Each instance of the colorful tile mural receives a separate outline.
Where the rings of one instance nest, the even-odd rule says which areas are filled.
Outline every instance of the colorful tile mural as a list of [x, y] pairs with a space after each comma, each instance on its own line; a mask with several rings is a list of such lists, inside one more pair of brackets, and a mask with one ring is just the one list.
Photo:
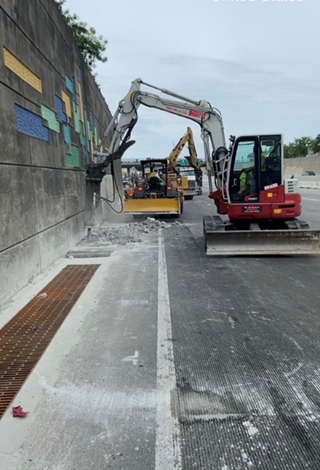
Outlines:
[[[32, 112], [19, 104], [15, 104], [15, 111], [18, 131], [29, 136], [50, 142], [50, 131], [58, 133], [63, 132], [65, 147], [65, 164], [75, 167], [81, 167], [81, 152], [80, 147], [84, 147], [87, 163], [93, 160], [93, 156], [94, 150], [100, 142], [94, 116], [92, 112], [88, 112], [84, 107], [82, 86], [83, 82], [83, 76], [80, 67], [78, 73], [78, 80], [65, 75], [65, 90], [61, 89], [59, 95], [57, 92], [54, 96], [55, 109], [51, 109], [43, 104], [40, 106], [41, 115]], [[3, 46], [4, 62], [7, 68], [29, 85], [42, 94], [43, 86], [42, 80], [26, 65], [7, 48]], [[72, 141], [72, 124], [74, 127], [74, 131], [78, 135], [79, 145]]]

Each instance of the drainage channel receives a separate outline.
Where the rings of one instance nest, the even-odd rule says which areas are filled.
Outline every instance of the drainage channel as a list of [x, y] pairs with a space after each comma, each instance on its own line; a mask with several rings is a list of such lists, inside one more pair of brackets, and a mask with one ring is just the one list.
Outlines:
[[67, 316], [100, 265], [94, 264], [92, 265], [68, 265], [0, 330], [0, 419], [17, 394]]

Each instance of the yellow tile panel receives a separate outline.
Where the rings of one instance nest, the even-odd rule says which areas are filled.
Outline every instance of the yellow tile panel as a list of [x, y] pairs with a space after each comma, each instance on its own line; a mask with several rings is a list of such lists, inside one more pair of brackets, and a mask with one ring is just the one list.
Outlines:
[[71, 118], [72, 116], [72, 107], [71, 100], [68, 94], [61, 90], [62, 101], [63, 100], [65, 104], [65, 107], [67, 116]]
[[7, 48], [3, 47], [4, 55], [4, 62], [7, 67], [18, 76], [27, 83], [35, 89], [40, 93], [42, 93], [42, 82], [40, 78], [25, 65], [14, 55], [10, 52]]

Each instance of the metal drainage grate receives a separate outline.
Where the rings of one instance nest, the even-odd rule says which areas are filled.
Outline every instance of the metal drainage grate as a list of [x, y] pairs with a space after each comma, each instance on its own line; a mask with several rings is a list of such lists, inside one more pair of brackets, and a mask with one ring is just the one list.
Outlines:
[[26, 380], [32, 370], [39, 360], [59, 328], [100, 265], [68, 265], [41, 291], [0, 330], [0, 419]]

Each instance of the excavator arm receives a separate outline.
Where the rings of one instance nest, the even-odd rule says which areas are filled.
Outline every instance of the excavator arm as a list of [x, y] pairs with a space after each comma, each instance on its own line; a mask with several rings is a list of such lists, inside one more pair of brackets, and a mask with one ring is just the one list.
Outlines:
[[177, 160], [189, 138], [188, 134], [188, 130], [187, 132], [179, 141], [173, 149], [170, 154], [168, 158], [168, 170], [171, 171], [175, 171], [177, 163]]
[[[146, 83], [139, 79], [137, 79], [132, 82], [129, 92], [120, 102], [118, 108], [105, 133], [103, 141], [113, 135], [110, 145], [106, 153], [102, 153], [96, 152], [96, 156], [105, 159], [102, 163], [89, 164], [86, 168], [87, 174], [86, 180], [95, 179], [101, 179], [105, 176], [106, 167], [117, 158], [119, 158], [119, 151], [130, 139], [132, 130], [138, 121], [138, 110], [140, 105], [161, 110], [165, 112], [189, 119], [199, 124], [201, 131], [201, 135], [204, 145], [204, 152], [206, 165], [209, 177], [209, 190], [212, 191], [211, 173], [213, 165], [216, 187], [221, 190], [225, 183], [224, 176], [226, 174], [225, 165], [227, 161], [228, 151], [226, 147], [223, 123], [221, 113], [217, 109], [212, 107], [209, 102], [204, 100], [196, 101], [165, 89], [161, 89]], [[149, 92], [141, 91], [141, 83], [162, 93], [179, 99], [179, 101], [166, 99]]]
[[196, 170], [200, 170], [200, 165], [199, 167], [197, 156], [193, 135], [192, 128], [188, 127], [186, 132], [173, 149], [170, 154], [168, 158], [168, 168], [171, 172], [175, 170], [177, 164], [177, 160], [183, 149], [186, 144], [188, 144], [189, 154], [188, 160], [191, 167]]
[[200, 170], [200, 165], [199, 167], [198, 160], [195, 145], [193, 136], [192, 129], [188, 127], [188, 131], [187, 129], [188, 135], [188, 144], [189, 154], [189, 158], [188, 158], [190, 166], [194, 168], [196, 170]]

